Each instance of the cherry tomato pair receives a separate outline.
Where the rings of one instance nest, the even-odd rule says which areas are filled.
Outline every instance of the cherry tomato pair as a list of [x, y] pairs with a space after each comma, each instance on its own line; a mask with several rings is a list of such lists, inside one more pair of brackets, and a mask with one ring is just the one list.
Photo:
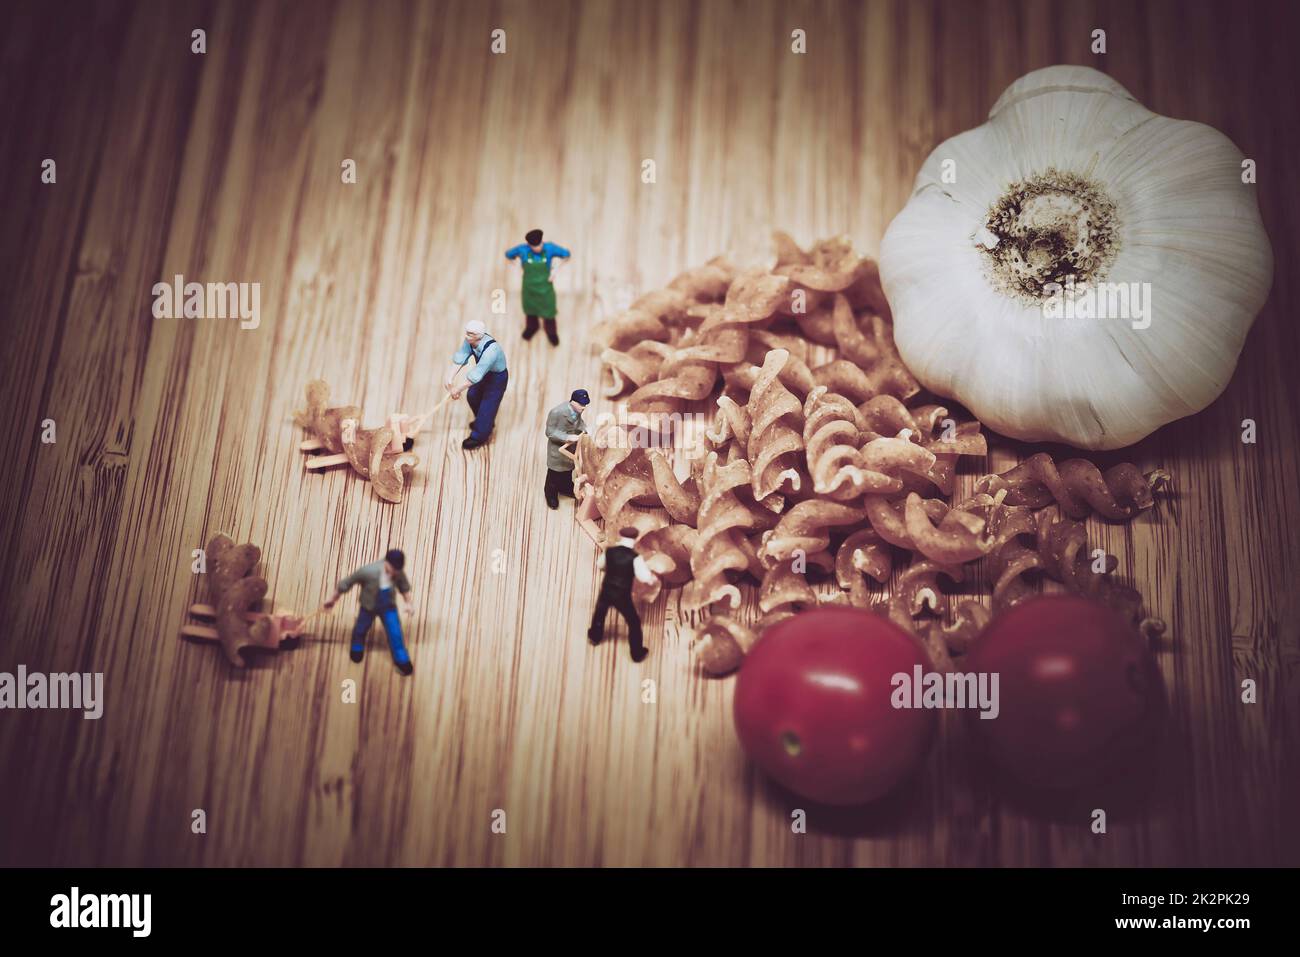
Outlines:
[[[935, 708], [897, 708], [892, 700], [903, 676], [931, 669], [927, 655], [918, 640], [880, 616], [859, 609], [825, 608], [801, 614], [771, 628], [748, 654], [735, 687], [734, 714], [740, 742], [753, 761], [785, 787], [816, 802], [838, 805], [861, 804], [883, 796], [916, 769], [931, 747], [939, 716]], [[998, 675], [996, 718], [982, 719], [974, 708], [966, 712], [974, 736], [990, 759], [1030, 785], [1049, 788], [1072, 787], [1091, 779], [1149, 742], [1165, 710], [1165, 692], [1155, 661], [1135, 629], [1106, 607], [1071, 596], [1046, 596], [1024, 603], [994, 620], [958, 665], [960, 671]]]

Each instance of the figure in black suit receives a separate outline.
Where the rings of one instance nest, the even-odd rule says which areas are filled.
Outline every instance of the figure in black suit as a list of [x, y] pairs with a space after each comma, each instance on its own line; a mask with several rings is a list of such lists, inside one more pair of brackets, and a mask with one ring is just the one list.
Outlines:
[[620, 528], [618, 542], [603, 553], [597, 563], [604, 566], [604, 576], [588, 633], [589, 640], [594, 646], [604, 639], [604, 619], [611, 606], [619, 612], [628, 624], [631, 656], [634, 662], [642, 662], [648, 653], [643, 645], [640, 619], [633, 600], [632, 591], [634, 578], [650, 585], [655, 580], [645, 561], [635, 550], [635, 541], [638, 534], [637, 528]]

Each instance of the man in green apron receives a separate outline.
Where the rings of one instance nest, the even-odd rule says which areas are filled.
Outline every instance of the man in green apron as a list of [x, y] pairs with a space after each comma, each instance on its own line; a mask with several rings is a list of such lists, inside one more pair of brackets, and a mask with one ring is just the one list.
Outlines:
[[520, 259], [523, 274], [521, 290], [523, 310], [526, 320], [523, 339], [530, 340], [538, 331], [540, 319], [544, 324], [547, 338], [554, 347], [559, 344], [556, 326], [556, 297], [553, 281], [553, 261], [570, 259], [570, 251], [551, 242], [543, 242], [543, 231], [534, 228], [525, 235], [526, 242], [505, 251], [506, 259]]

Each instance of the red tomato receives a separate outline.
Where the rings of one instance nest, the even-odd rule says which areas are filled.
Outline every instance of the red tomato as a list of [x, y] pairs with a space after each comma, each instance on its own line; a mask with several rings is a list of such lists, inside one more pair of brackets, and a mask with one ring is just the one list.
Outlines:
[[992, 760], [1026, 784], [1049, 789], [1069, 788], [1096, 779], [1141, 751], [1159, 730], [1165, 709], [1165, 690], [1156, 662], [1136, 628], [1109, 608], [1079, 597], [1056, 595], [1032, 599], [997, 618], [974, 643], [961, 669], [999, 674], [1000, 714], [992, 720], [969, 715], [971, 726]]
[[839, 805], [860, 804], [882, 796], [913, 770], [928, 751], [937, 721], [934, 711], [896, 709], [890, 704], [894, 674], [905, 673], [911, 678], [915, 665], [931, 671], [927, 655], [917, 640], [881, 616], [860, 609], [824, 608], [802, 613], [769, 629], [746, 656], [735, 686], [734, 717], [741, 744], [754, 762], [785, 787], [816, 802]]

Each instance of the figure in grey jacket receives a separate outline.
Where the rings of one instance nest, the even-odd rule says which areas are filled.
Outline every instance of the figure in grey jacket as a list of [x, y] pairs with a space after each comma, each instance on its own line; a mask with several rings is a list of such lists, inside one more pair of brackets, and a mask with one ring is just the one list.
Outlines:
[[379, 617], [388, 638], [393, 659], [399, 671], [405, 675], [411, 675], [413, 668], [404, 641], [396, 600], [399, 593], [406, 614], [412, 614], [409, 598], [410, 584], [403, 571], [405, 554], [396, 548], [387, 552], [384, 559], [362, 566], [338, 583], [336, 593], [324, 602], [326, 609], [332, 608], [340, 596], [356, 585], [361, 585], [361, 606], [352, 636], [351, 659], [359, 663], [363, 658], [366, 637], [375, 618]]
[[548, 441], [547, 462], [547, 474], [544, 490], [545, 499], [549, 508], [558, 509], [558, 495], [563, 494], [574, 497], [573, 476], [574, 461], [565, 454], [563, 447], [566, 443], [575, 442], [588, 430], [582, 417], [583, 412], [590, 402], [589, 394], [582, 388], [573, 392], [569, 401], [551, 409], [546, 420], [545, 433]]

